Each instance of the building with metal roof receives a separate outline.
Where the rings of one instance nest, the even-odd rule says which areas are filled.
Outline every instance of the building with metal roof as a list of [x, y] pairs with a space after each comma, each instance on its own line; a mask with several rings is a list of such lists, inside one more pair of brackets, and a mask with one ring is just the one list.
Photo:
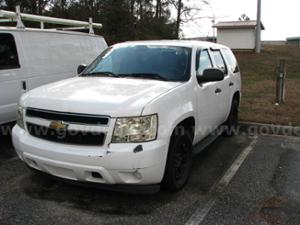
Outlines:
[[[214, 27], [217, 28], [217, 43], [219, 43], [227, 46], [233, 49], [241, 49], [250, 50], [255, 49], [256, 30], [257, 24], [256, 20], [251, 20], [247, 21], [231, 21], [221, 22], [217, 23]], [[261, 23], [260, 25], [262, 30], [266, 29], [265, 28], [263, 24]]]

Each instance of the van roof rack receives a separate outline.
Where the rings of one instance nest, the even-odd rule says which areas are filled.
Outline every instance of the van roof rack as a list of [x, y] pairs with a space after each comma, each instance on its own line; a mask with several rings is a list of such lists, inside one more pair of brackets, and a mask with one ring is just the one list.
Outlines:
[[17, 22], [17, 26], [15, 26], [19, 29], [25, 29], [25, 27], [22, 20], [26, 21], [39, 22], [40, 24], [40, 28], [45, 30], [44, 25], [45, 23], [69, 26], [69, 27], [58, 28], [54, 28], [54, 29], [59, 30], [76, 30], [89, 29], [89, 34], [94, 34], [94, 28], [102, 28], [102, 24], [98, 23], [93, 23], [92, 18], [91, 19], [90, 17], [88, 22], [75, 20], [68, 19], [64, 19], [52, 17], [35, 15], [31, 14], [21, 13], [20, 10], [20, 6], [16, 6], [16, 12], [13, 12], [4, 10], [0, 10], [0, 23], [3, 22]]

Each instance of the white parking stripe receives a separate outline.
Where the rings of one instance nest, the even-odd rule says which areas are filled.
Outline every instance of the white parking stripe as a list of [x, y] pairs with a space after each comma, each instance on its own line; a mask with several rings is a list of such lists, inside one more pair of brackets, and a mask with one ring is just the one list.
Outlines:
[[248, 146], [243, 150], [223, 176], [210, 190], [208, 194], [210, 196], [206, 203], [204, 207], [198, 206], [193, 214], [188, 220], [185, 224], [186, 225], [200, 225], [205, 218], [206, 216], [214, 205], [218, 197], [224, 190], [228, 185], [244, 161], [252, 150], [257, 141], [258, 137], [254, 135], [254, 138]]

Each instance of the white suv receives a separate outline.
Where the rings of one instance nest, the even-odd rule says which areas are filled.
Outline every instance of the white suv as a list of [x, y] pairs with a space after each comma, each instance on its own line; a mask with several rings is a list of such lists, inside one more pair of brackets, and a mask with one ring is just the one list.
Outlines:
[[241, 80], [237, 61], [229, 48], [214, 43], [193, 41], [141, 41], [121, 43], [108, 48], [88, 67], [79, 66], [79, 76], [40, 87], [25, 94], [21, 97], [18, 110], [18, 122], [13, 131], [13, 142], [18, 156], [30, 167], [63, 178], [79, 181], [99, 183], [114, 186], [121, 184], [136, 186], [160, 185], [173, 191], [181, 189], [187, 182], [191, 169], [193, 151], [198, 152], [212, 140], [211, 133], [220, 127], [225, 128], [228, 135], [232, 135], [238, 119], [238, 109], [240, 100]]

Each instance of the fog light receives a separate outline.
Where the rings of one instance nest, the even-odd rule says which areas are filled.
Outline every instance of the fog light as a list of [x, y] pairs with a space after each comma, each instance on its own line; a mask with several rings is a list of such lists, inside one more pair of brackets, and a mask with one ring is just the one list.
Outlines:
[[97, 172], [91, 172], [92, 177], [99, 179], [102, 179], [103, 178], [101, 174]]

